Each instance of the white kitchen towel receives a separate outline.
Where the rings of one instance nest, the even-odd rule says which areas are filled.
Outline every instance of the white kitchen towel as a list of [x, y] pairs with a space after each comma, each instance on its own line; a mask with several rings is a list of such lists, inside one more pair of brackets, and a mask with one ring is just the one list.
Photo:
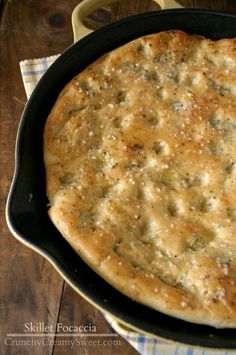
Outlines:
[[55, 55], [50, 57], [35, 59], [25, 60], [20, 62], [20, 68], [24, 85], [24, 86], [28, 100], [36, 85], [40, 79], [50, 66], [59, 56], [60, 55]]
[[[140, 333], [134, 331], [126, 328], [110, 316], [105, 314], [105, 317], [114, 330], [124, 338], [142, 355], [223, 355], [236, 354], [236, 351], [221, 351], [205, 349], [196, 347], [194, 348], [186, 345], [186, 346], [155, 337]], [[37, 83], [42, 76], [53, 62], [57, 59], [59, 55], [56, 55], [45, 58], [25, 60], [20, 62], [20, 67], [27, 98], [29, 98]]]

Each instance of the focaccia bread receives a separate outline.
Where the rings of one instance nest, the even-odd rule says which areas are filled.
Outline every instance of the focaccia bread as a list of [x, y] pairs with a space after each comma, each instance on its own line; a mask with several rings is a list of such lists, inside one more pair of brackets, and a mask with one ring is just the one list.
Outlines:
[[215, 41], [177, 31], [168, 31], [139, 38], [105, 55], [89, 66], [69, 83], [60, 94], [47, 120], [44, 135], [44, 155], [46, 170], [47, 193], [50, 203], [49, 215], [56, 227], [75, 250], [94, 270], [117, 289], [134, 300], [166, 314], [192, 322], [219, 327], [236, 327], [236, 100], [236, 39], [224, 39]]

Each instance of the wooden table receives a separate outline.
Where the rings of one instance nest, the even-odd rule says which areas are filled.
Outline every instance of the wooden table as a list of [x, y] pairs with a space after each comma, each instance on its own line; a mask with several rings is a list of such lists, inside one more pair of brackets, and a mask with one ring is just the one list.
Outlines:
[[[61, 339], [55, 334], [48, 343], [39, 345], [23, 345], [19, 342], [25, 338], [17, 338], [18, 344], [6, 343], [6, 333], [24, 333], [26, 326], [34, 325], [39, 327], [49, 326], [55, 329], [56, 324], [84, 326], [90, 324], [94, 325], [98, 333], [114, 333], [100, 312], [82, 298], [69, 286], [63, 280], [50, 264], [42, 257], [19, 243], [9, 232], [5, 222], [4, 212], [6, 199], [14, 169], [14, 148], [17, 128], [26, 100], [25, 94], [19, 69], [19, 61], [26, 58], [33, 58], [47, 56], [60, 53], [72, 43], [71, 14], [79, 0], [22, 0], [18, 1], [2, 0], [0, 4], [1, 27], [0, 72], [0, 105], [1, 109], [0, 128], [1, 140], [0, 199], [1, 203], [0, 208], [1, 241], [0, 254], [0, 334], [1, 354], [29, 354], [42, 355], [53, 354], [57, 355], [66, 353], [75, 354], [127, 354], [133, 355], [138, 353], [121, 337], [111, 338], [103, 338], [103, 340], [115, 339], [115, 344], [96, 344], [97, 338], [93, 338], [94, 342], [77, 345], [72, 348], [67, 344], [60, 344]], [[87, 19], [87, 23], [94, 29], [106, 23], [131, 14], [155, 10], [159, 7], [150, 0], [124, 0], [98, 10]], [[180, 2], [185, 6], [190, 7], [210, 8], [217, 10], [236, 12], [236, 1], [227, 1], [188, 0]], [[87, 341], [92, 338], [82, 338]]]

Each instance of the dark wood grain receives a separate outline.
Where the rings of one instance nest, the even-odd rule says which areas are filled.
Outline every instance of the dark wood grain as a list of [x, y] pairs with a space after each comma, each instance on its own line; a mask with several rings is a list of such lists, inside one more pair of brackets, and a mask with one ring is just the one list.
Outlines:
[[[19, 69], [19, 61], [23, 59], [47, 56], [60, 53], [72, 43], [71, 16], [72, 11], [79, 1], [75, 0], [28, 0], [14, 1], [0, 0], [0, 19], [1, 23], [0, 34], [0, 151], [1, 166], [0, 171], [0, 224], [1, 228], [0, 269], [0, 354], [45, 355], [54, 354], [59, 355], [67, 353], [74, 354], [100, 355], [123, 354], [133, 355], [138, 353], [128, 343], [120, 337], [113, 337], [118, 343], [108, 345], [82, 344], [72, 347], [58, 343], [59, 339], [55, 331], [56, 324], [61, 323], [65, 325], [85, 325], [90, 323], [94, 325], [98, 333], [115, 334], [105, 319], [103, 315], [68, 286], [54, 269], [48, 261], [24, 246], [12, 237], [6, 226], [4, 213], [6, 199], [14, 169], [14, 148], [17, 129], [22, 111], [26, 102], [26, 98]], [[157, 5], [151, 0], [123, 0], [98, 10], [89, 16], [86, 20], [87, 25], [94, 29], [124, 16], [158, 9]], [[8, 333], [23, 333], [25, 329], [25, 323], [37, 324], [41, 322], [52, 327], [55, 334], [50, 344], [43, 346], [12, 346], [4, 344]], [[236, 1], [180, 0], [181, 4], [187, 7], [207, 8], [232, 12], [236, 12]]]
[[[42, 322], [55, 326], [57, 320], [64, 281], [47, 261], [18, 242], [10, 234], [5, 223], [4, 211], [6, 198], [14, 168], [14, 150], [16, 133], [20, 117], [26, 102], [26, 98], [19, 69], [19, 63], [21, 59], [45, 56], [51, 54], [60, 52], [72, 42], [72, 34], [70, 22], [71, 11], [78, 1], [70, 1], [70, 5], [62, 1], [39, 1], [35, 2], [22, 0], [17, 2], [4, 1], [1, 5], [0, 72], [1, 83], [0, 88], [0, 107], [1, 111], [0, 128], [0, 159], [1, 163], [0, 176], [0, 214], [1, 236], [0, 261], [1, 262], [0, 283], [0, 327], [2, 340], [0, 340], [1, 354], [52, 354], [53, 349], [52, 345], [44, 347], [19, 346], [11, 347], [4, 344], [8, 333], [24, 332], [24, 326], [26, 322]], [[59, 27], [49, 21], [49, 16], [54, 11], [61, 11], [65, 17], [64, 25]]]
[[194, 0], [194, 6], [198, 8], [205, 8], [220, 11], [222, 11], [234, 13], [236, 12], [236, 1], [232, 0], [233, 1], [227, 0], [218, 0], [214, 1], [204, 0]]
[[[129, 355], [134, 355], [138, 353], [124, 341], [124, 339], [116, 334], [109, 325], [102, 314], [96, 308], [85, 301], [69, 286], [65, 284], [62, 301], [60, 314], [58, 322], [68, 326], [73, 324], [79, 326], [86, 326], [94, 327], [95, 332], [102, 335], [93, 337], [87, 336], [78, 339], [74, 346], [70, 351], [70, 355], [74, 355], [78, 354], [83, 355], [91, 354], [102, 355], [122, 354]], [[66, 349], [56, 345], [54, 355], [60, 355], [66, 353]], [[109, 337], [104, 335], [102, 334], [109, 334]], [[56, 341], [60, 339], [56, 337]]]

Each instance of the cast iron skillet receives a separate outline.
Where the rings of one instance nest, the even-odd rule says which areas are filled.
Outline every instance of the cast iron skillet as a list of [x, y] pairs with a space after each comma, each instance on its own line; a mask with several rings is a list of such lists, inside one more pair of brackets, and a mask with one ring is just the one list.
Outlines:
[[226, 37], [236, 37], [236, 16], [228, 14], [199, 10], [182, 9], [155, 12], [129, 17], [107, 26], [89, 35], [66, 50], [54, 63], [40, 81], [30, 99], [24, 111], [18, 131], [16, 150], [16, 169], [9, 195], [6, 212], [8, 225], [11, 231], [16, 238], [48, 259], [72, 287], [100, 309], [111, 314], [122, 322], [128, 324], [132, 327], [164, 338], [182, 343], [213, 348], [236, 349], [236, 330], [230, 329], [217, 329], [207, 326], [194, 324], [173, 318], [148, 308], [131, 300], [116, 290], [89, 268], [72, 249], [55, 228], [47, 216], [47, 198], [45, 194], [45, 175], [43, 159], [43, 130], [46, 119], [59, 93], [65, 84], [89, 64], [104, 53], [140, 36], [169, 29], [180, 29], [192, 34], [198, 34], [214, 39]]

